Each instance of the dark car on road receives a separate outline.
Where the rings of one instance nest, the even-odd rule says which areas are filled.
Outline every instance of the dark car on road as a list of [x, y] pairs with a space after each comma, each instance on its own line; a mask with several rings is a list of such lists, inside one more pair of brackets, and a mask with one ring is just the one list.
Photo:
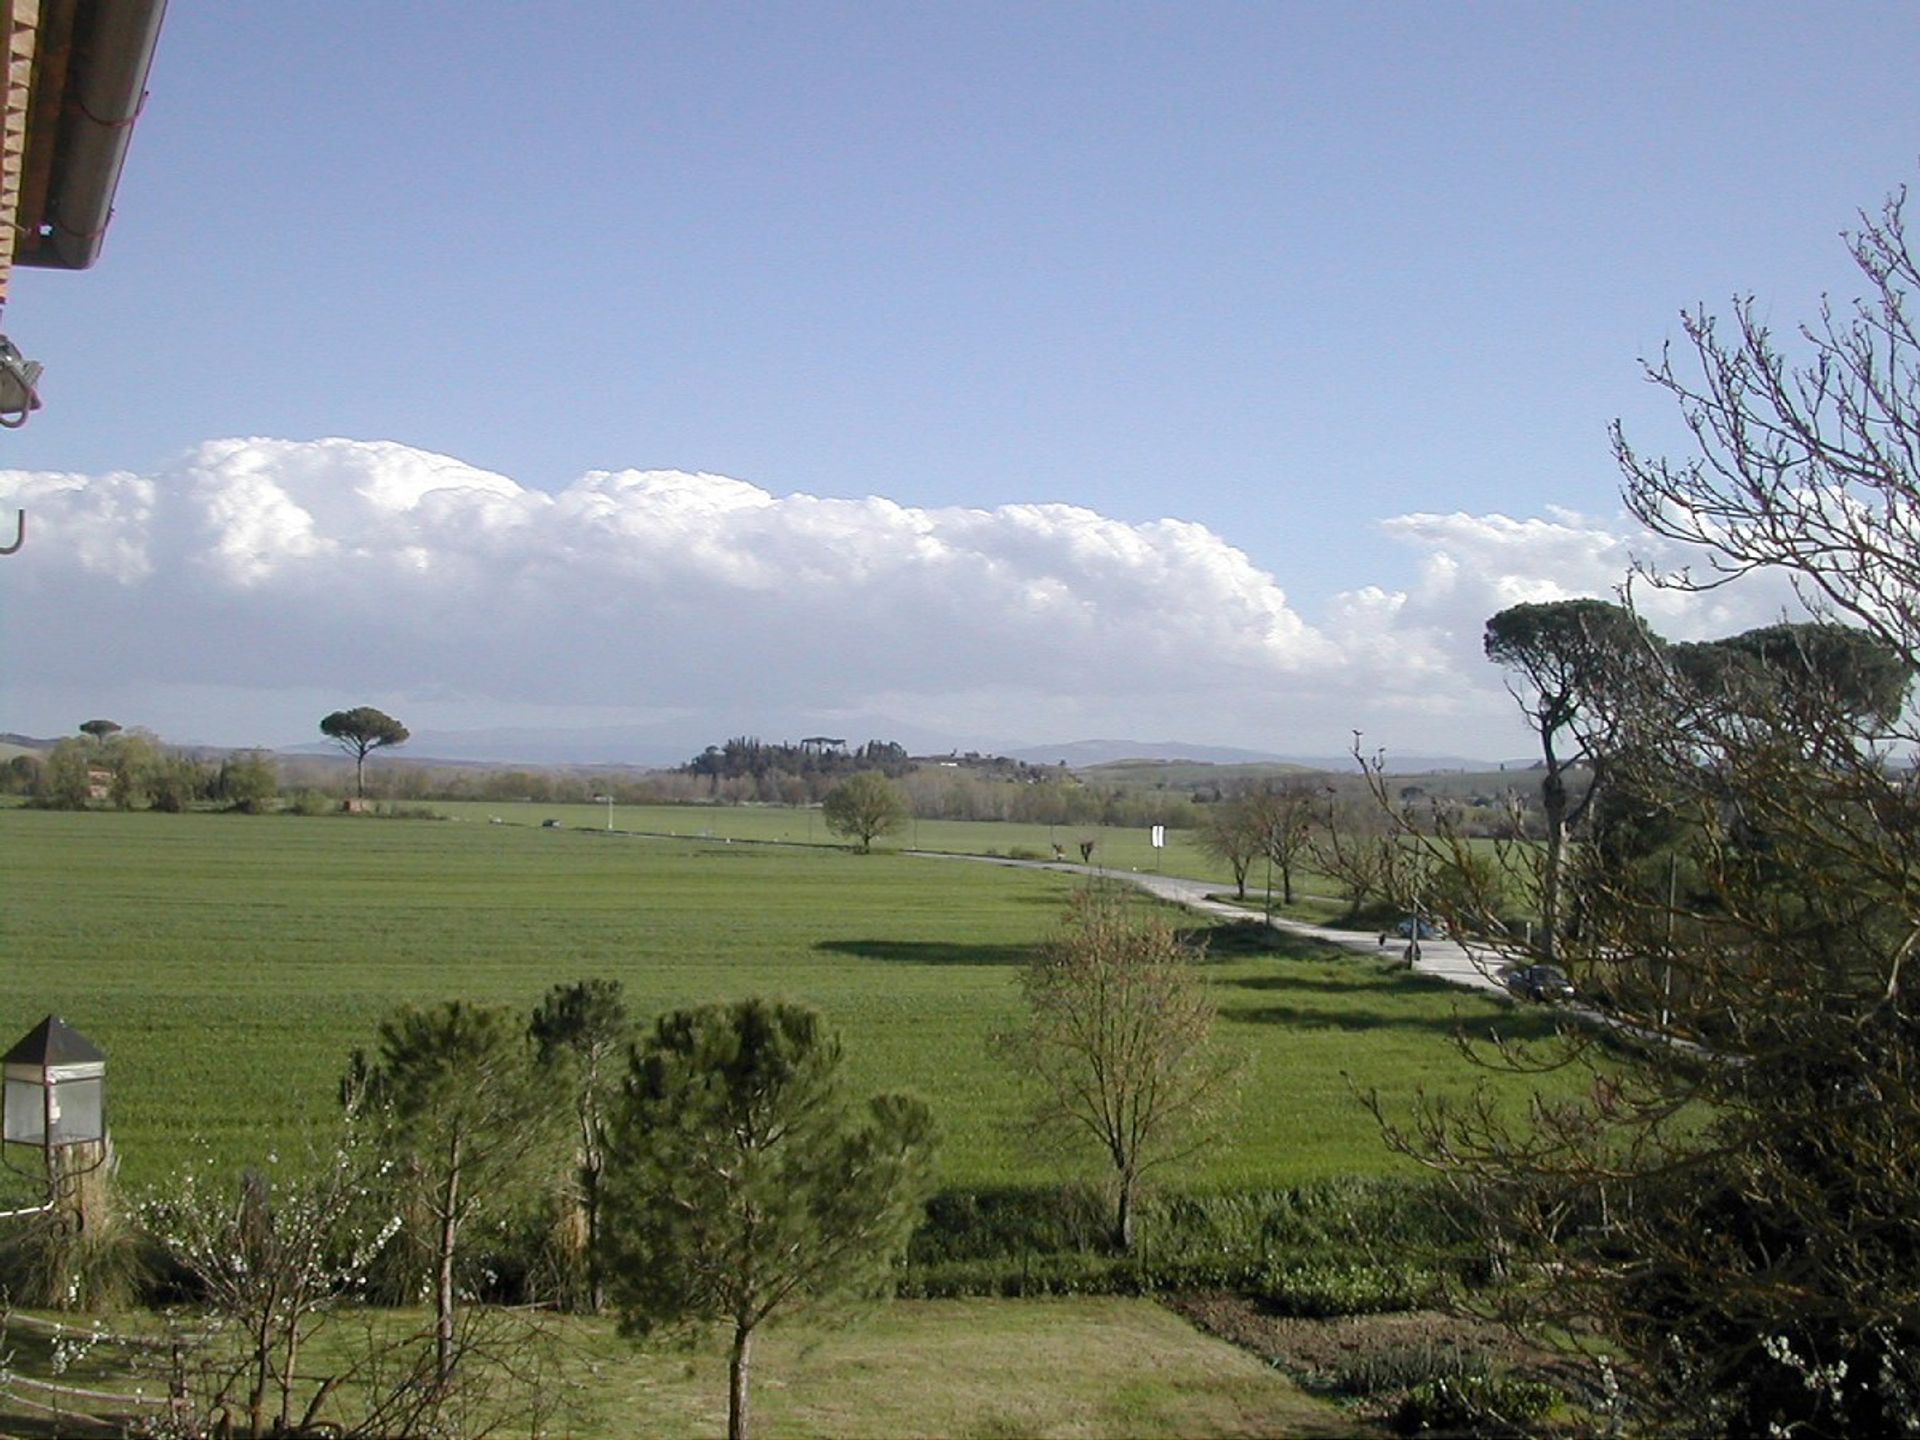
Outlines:
[[1574, 987], [1564, 974], [1552, 966], [1537, 964], [1515, 968], [1502, 978], [1506, 987], [1515, 997], [1535, 1001], [1571, 1000], [1575, 994]]

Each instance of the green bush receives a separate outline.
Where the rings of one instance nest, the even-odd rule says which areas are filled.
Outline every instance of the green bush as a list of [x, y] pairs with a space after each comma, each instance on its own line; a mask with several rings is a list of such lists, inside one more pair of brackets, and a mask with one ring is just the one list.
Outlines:
[[1392, 1422], [1395, 1432], [1402, 1435], [1465, 1435], [1477, 1437], [1526, 1436], [1534, 1422], [1546, 1415], [1560, 1397], [1550, 1384], [1515, 1377], [1467, 1376], [1438, 1378], [1416, 1385], [1397, 1409]]
[[1490, 1357], [1483, 1349], [1451, 1341], [1403, 1343], [1363, 1351], [1342, 1361], [1325, 1379], [1326, 1388], [1350, 1398], [1364, 1398], [1406, 1392], [1438, 1380], [1487, 1379], [1491, 1373]]
[[895, 1292], [903, 1298], [934, 1299], [986, 1296], [1014, 1297], [1138, 1293], [1138, 1278], [1129, 1264], [1083, 1253], [1030, 1256], [1020, 1262], [968, 1260], [907, 1266]]
[[1279, 1192], [1261, 1192], [1263, 1211], [1260, 1240], [1265, 1249], [1318, 1249], [1342, 1243], [1372, 1249], [1445, 1251], [1458, 1244], [1463, 1233], [1449, 1210], [1446, 1195], [1431, 1184], [1386, 1177], [1340, 1177]]
[[909, 1265], [925, 1265], [964, 1260], [1022, 1262], [1035, 1256], [1104, 1251], [1110, 1224], [1105, 1203], [1093, 1189], [1080, 1186], [997, 1186], [941, 1191], [927, 1203], [925, 1219], [908, 1246]]
[[1322, 1256], [1276, 1262], [1259, 1275], [1256, 1293], [1264, 1305], [1279, 1314], [1307, 1318], [1370, 1314], [1409, 1310], [1433, 1303], [1444, 1291], [1444, 1281], [1435, 1271], [1414, 1265]]
[[[1440, 1191], [1422, 1183], [1383, 1177], [1341, 1177], [1292, 1188], [1156, 1193], [1141, 1210], [1141, 1255], [1171, 1260], [1229, 1253], [1253, 1257], [1294, 1249], [1317, 1250], [1335, 1245], [1444, 1250], [1459, 1238]], [[1094, 1186], [978, 1186], [942, 1191], [928, 1203], [926, 1218], [908, 1254], [916, 1262], [969, 1258], [1014, 1257], [1034, 1252], [1104, 1249], [1110, 1224], [1106, 1201]]]
[[1140, 1241], [1126, 1257], [1111, 1252], [1108, 1202], [1088, 1186], [1006, 1186], [946, 1190], [933, 1197], [909, 1248], [902, 1294], [1123, 1293], [1224, 1288], [1277, 1296], [1276, 1303], [1295, 1314], [1363, 1313], [1422, 1304], [1441, 1288], [1441, 1271], [1397, 1261], [1383, 1264], [1380, 1254], [1442, 1254], [1455, 1233], [1437, 1191], [1402, 1180], [1342, 1178], [1284, 1190], [1258, 1189], [1156, 1194], [1140, 1210]]
[[446, 818], [443, 813], [428, 805], [383, 800], [375, 803], [368, 813], [378, 818], [410, 820], [442, 820]]

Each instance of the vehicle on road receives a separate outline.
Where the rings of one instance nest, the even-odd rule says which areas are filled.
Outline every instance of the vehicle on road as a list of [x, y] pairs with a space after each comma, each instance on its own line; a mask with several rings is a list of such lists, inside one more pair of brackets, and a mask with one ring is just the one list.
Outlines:
[[1575, 988], [1563, 973], [1550, 965], [1536, 964], [1516, 968], [1503, 974], [1502, 979], [1508, 991], [1518, 998], [1541, 1002], [1569, 1000], [1575, 997]]

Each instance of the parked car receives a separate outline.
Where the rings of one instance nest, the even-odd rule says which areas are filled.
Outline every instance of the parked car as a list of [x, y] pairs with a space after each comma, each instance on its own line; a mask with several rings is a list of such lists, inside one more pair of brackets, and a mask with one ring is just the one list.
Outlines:
[[1394, 933], [1403, 938], [1411, 939], [1416, 937], [1420, 939], [1433, 939], [1439, 937], [1439, 931], [1431, 921], [1424, 917], [1407, 916], [1398, 921], [1394, 928]]
[[1538, 964], [1515, 968], [1503, 977], [1507, 989], [1518, 998], [1541, 1002], [1573, 999], [1576, 993], [1572, 984], [1563, 973], [1551, 966]]

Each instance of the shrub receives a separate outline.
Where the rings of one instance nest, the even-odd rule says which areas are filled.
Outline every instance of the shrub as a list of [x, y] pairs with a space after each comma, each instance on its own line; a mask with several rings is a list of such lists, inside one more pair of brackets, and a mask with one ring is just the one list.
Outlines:
[[1342, 1395], [1358, 1398], [1405, 1392], [1441, 1379], [1485, 1379], [1492, 1373], [1489, 1355], [1482, 1349], [1451, 1341], [1447, 1342], [1402, 1343], [1364, 1351], [1342, 1361], [1326, 1379], [1327, 1387]]
[[1021, 1261], [1037, 1255], [1096, 1252], [1104, 1247], [1107, 1224], [1104, 1203], [1091, 1187], [1071, 1186], [1005, 1186], [941, 1191], [927, 1203], [925, 1218], [908, 1246], [910, 1266], [962, 1260]]
[[1461, 1234], [1444, 1193], [1431, 1185], [1388, 1177], [1341, 1177], [1260, 1196], [1264, 1207], [1260, 1236], [1262, 1245], [1271, 1250], [1290, 1248], [1320, 1248], [1341, 1243], [1371, 1248], [1444, 1250], [1458, 1243]]
[[392, 801], [380, 801], [375, 803], [367, 813], [379, 818], [413, 820], [442, 820], [447, 817], [430, 806]]
[[1516, 1377], [1466, 1376], [1437, 1378], [1415, 1386], [1394, 1413], [1392, 1425], [1400, 1435], [1455, 1434], [1483, 1437], [1522, 1436], [1553, 1407], [1559, 1395], [1550, 1384]]
[[1290, 1314], [1366, 1313], [1424, 1303], [1442, 1287], [1442, 1270], [1399, 1261], [1378, 1264], [1380, 1253], [1441, 1255], [1454, 1240], [1456, 1230], [1437, 1192], [1406, 1180], [1342, 1178], [1284, 1190], [1249, 1189], [1155, 1195], [1145, 1207], [1147, 1242], [1124, 1262], [1111, 1251], [1107, 1207], [1096, 1189], [1086, 1186], [1004, 1186], [946, 1190], [933, 1197], [910, 1244], [900, 1294], [936, 1296], [1015, 1293], [1142, 1293], [1213, 1288], [1275, 1294]]
[[1256, 1292], [1263, 1303], [1278, 1314], [1310, 1318], [1319, 1318], [1410, 1310], [1434, 1302], [1443, 1293], [1444, 1283], [1435, 1271], [1407, 1264], [1385, 1264], [1364, 1260], [1320, 1256], [1286, 1261], [1269, 1266], [1259, 1278]]
[[1070, 1253], [1024, 1257], [1020, 1262], [969, 1260], [908, 1266], [897, 1284], [896, 1295], [913, 1299], [939, 1299], [985, 1296], [1012, 1297], [1138, 1293], [1138, 1282], [1127, 1263], [1087, 1254]]

